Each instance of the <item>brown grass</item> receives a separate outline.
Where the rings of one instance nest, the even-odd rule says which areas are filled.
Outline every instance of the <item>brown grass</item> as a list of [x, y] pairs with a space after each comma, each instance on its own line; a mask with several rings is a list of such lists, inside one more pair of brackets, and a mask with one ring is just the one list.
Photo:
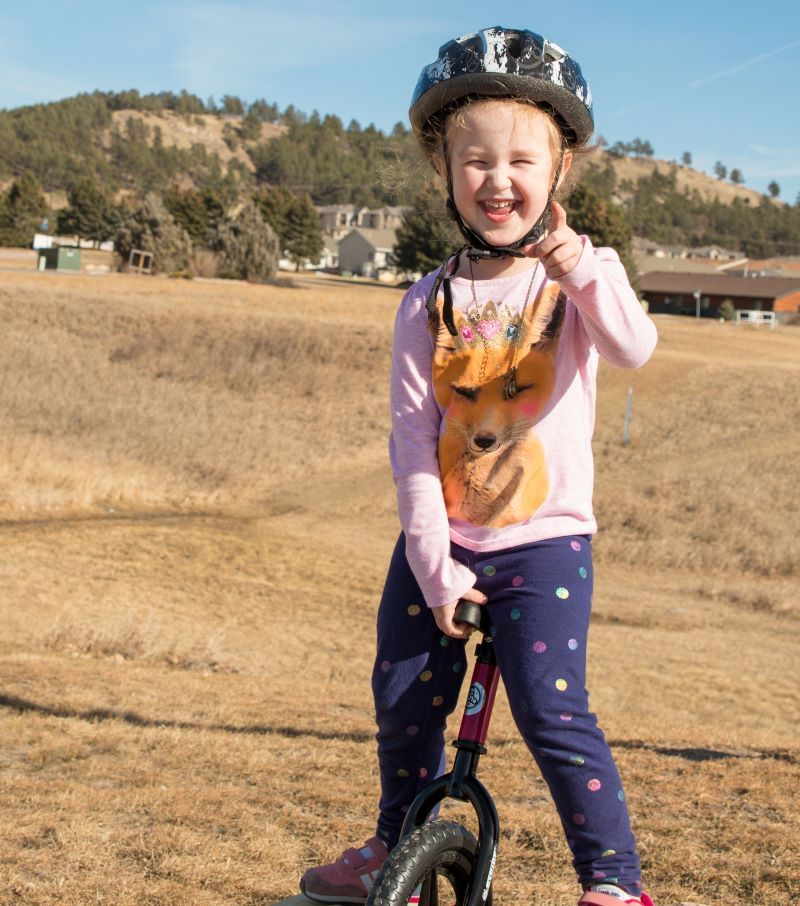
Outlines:
[[[397, 290], [310, 278], [293, 289], [124, 277], [90, 278], [23, 274], [3, 277], [0, 349], [0, 536], [5, 554], [0, 562], [0, 734], [0, 904], [271, 904], [293, 892], [304, 868], [371, 834], [377, 785], [369, 688], [375, 604], [397, 528], [386, 451], [389, 340]], [[692, 900], [713, 906], [790, 904], [800, 882], [800, 822], [797, 815], [800, 621], [796, 548], [800, 334], [660, 318], [661, 342], [653, 363], [638, 373], [602, 371], [597, 434], [598, 583], [589, 676], [594, 701], [625, 778], [647, 874], [660, 905]], [[558, 822], [501, 697], [481, 775], [498, 802], [503, 830], [496, 902], [573, 905], [576, 893]], [[633, 443], [621, 446], [627, 386], [634, 386]]]

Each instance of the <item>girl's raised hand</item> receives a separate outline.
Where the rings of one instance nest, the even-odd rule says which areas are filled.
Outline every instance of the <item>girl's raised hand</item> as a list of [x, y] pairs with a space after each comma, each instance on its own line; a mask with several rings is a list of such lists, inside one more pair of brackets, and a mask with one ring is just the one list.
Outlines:
[[582, 254], [583, 246], [581, 239], [568, 225], [566, 211], [557, 201], [551, 203], [552, 216], [548, 234], [541, 240], [527, 249], [525, 254], [540, 259], [548, 278], [555, 280], [569, 273], [576, 265]]
[[[455, 639], [468, 639], [474, 629], [464, 624], [454, 622], [453, 618], [458, 601], [457, 600], [442, 606], [431, 608], [438, 628], [445, 635]], [[482, 605], [488, 601], [487, 596], [473, 587], [462, 595], [462, 599]]]

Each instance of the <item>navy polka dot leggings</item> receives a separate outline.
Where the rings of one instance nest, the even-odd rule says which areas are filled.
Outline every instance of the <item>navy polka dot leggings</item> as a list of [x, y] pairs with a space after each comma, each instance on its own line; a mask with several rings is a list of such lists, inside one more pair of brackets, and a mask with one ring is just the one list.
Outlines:
[[[564, 828], [579, 881], [584, 887], [603, 881], [617, 884], [635, 895], [640, 891], [640, 868], [619, 775], [595, 715], [589, 712], [585, 681], [587, 636], [593, 582], [590, 539], [587, 535], [557, 538], [482, 555], [453, 545], [453, 557], [469, 566], [478, 576], [477, 588], [488, 596], [497, 657], [513, 717], [549, 788]], [[444, 736], [446, 718], [454, 711], [467, 667], [464, 642], [448, 638], [439, 631], [407, 563], [402, 534], [394, 551], [378, 615], [378, 647], [373, 677], [381, 787], [378, 833], [391, 846], [397, 843], [405, 811], [418, 792], [445, 769]]]

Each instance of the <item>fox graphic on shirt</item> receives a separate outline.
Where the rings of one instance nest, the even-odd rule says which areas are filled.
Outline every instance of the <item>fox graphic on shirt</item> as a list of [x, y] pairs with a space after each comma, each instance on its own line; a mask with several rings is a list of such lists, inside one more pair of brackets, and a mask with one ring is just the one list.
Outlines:
[[555, 381], [555, 358], [566, 304], [558, 285], [550, 282], [519, 312], [513, 312], [501, 303], [474, 304], [466, 310], [454, 312], [455, 337], [448, 331], [442, 316], [443, 299], [439, 298], [428, 322], [434, 338], [433, 384], [436, 400], [444, 412], [444, 425], [437, 448], [443, 491], [448, 517], [480, 526], [501, 527], [529, 520], [548, 496], [548, 472], [543, 448], [536, 436], [535, 426], [552, 395]]

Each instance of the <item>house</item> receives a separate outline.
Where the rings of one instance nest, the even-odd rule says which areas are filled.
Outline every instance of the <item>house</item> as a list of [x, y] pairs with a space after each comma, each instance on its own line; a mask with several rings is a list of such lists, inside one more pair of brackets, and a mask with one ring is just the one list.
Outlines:
[[684, 273], [657, 271], [642, 275], [639, 280], [641, 295], [648, 303], [650, 312], [689, 315], [696, 315], [699, 300], [701, 317], [719, 317], [719, 309], [723, 302], [730, 301], [736, 310], [751, 311], [773, 311], [781, 317], [800, 312], [800, 273], [796, 278], [749, 276], [736, 276], [723, 273]]
[[320, 218], [320, 223], [324, 234], [337, 239], [347, 234], [353, 227], [358, 225], [358, 213], [361, 209], [352, 204], [338, 204], [326, 206], [317, 207], [317, 211]]
[[372, 229], [364, 227], [359, 227], [352, 230], [339, 241], [339, 269], [341, 273], [350, 273], [355, 275], [376, 277], [380, 271], [389, 267], [390, 256], [396, 241], [396, 231], [392, 229]]
[[350, 204], [339, 204], [326, 206], [317, 208], [323, 233], [337, 240], [348, 234], [351, 229], [358, 227], [370, 229], [383, 229], [396, 230], [401, 225], [404, 213], [408, 208], [401, 206], [385, 206], [381, 208], [371, 209]]

